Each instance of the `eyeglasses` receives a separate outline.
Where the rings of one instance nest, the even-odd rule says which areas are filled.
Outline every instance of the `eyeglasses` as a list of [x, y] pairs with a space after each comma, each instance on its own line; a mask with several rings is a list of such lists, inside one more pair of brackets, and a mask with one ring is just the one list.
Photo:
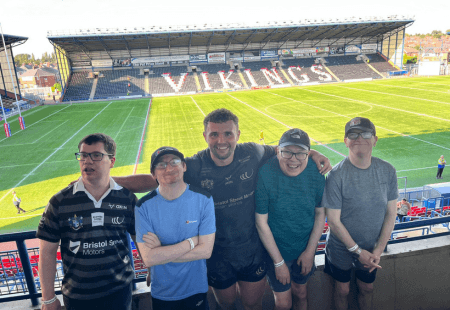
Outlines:
[[79, 161], [84, 161], [89, 157], [90, 157], [92, 161], [101, 161], [103, 158], [103, 156], [115, 156], [112, 154], [106, 154], [98, 152], [88, 153], [82, 152], [78, 152], [80, 153], [75, 153], [76, 159]]
[[348, 132], [347, 136], [349, 139], [354, 140], [358, 139], [359, 135], [360, 136], [364, 139], [370, 139], [373, 135], [373, 133], [371, 132], [361, 132], [359, 133], [353, 132], [349, 133]]
[[281, 157], [285, 159], [291, 159], [295, 154], [295, 158], [300, 161], [307, 159], [308, 153], [301, 152], [295, 153], [288, 151], [281, 151]]
[[166, 169], [169, 164], [171, 165], [169, 166], [175, 167], [180, 165], [182, 161], [180, 160], [182, 159], [175, 158], [177, 159], [173, 159], [168, 162], [164, 162], [162, 161], [157, 163], [155, 166], [156, 169], [160, 169], [161, 170]]

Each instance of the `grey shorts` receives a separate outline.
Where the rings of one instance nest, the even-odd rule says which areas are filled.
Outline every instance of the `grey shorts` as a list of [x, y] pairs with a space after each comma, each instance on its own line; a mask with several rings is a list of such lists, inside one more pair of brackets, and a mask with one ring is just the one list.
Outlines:
[[[314, 262], [310, 272], [306, 275], [301, 275], [302, 267], [297, 265], [297, 259], [292, 260], [285, 262], [290, 272], [290, 277], [292, 281], [298, 284], [306, 284], [309, 279], [314, 273], [316, 269], [315, 263]], [[267, 276], [269, 283], [271, 287], [274, 292], [285, 292], [291, 288], [291, 284], [289, 283], [285, 285], [278, 281], [276, 277], [275, 271], [275, 267], [272, 260], [269, 257], [267, 272]]]

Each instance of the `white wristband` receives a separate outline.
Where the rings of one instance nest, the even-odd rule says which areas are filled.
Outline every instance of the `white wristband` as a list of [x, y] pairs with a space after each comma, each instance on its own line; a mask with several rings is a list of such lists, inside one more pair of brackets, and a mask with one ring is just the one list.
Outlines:
[[283, 260], [278, 263], [274, 264], [275, 268], [282, 266], [284, 264], [285, 264], [284, 258]]
[[359, 247], [358, 244], [356, 244], [352, 247], [347, 249], [349, 250], [348, 251], [352, 252], [356, 251]]
[[51, 304], [57, 300], [57, 297], [55, 293], [55, 296], [51, 299], [46, 301], [42, 300], [42, 303], [46, 305], [47, 305]]
[[195, 247], [193, 240], [190, 238], [186, 239], [189, 241], [191, 248], [192, 251]]

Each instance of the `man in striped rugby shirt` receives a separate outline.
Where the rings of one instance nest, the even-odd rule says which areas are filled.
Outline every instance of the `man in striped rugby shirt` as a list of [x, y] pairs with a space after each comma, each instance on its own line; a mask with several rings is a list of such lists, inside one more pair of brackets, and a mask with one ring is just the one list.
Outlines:
[[42, 310], [60, 310], [61, 306], [55, 295], [54, 288], [56, 265], [56, 254], [60, 241], [64, 276], [62, 283], [63, 298], [66, 309], [88, 309], [131, 310], [131, 282], [134, 276], [128, 244], [127, 233], [135, 237], [135, 222], [134, 209], [137, 199], [134, 194], [118, 185], [110, 176], [110, 169], [114, 166], [116, 147], [115, 142], [105, 134], [97, 133], [85, 137], [78, 145], [79, 152], [75, 154], [80, 166], [81, 176], [78, 181], [65, 188], [52, 197], [45, 210], [38, 227], [37, 236], [40, 240], [40, 252], [39, 271], [42, 290]]

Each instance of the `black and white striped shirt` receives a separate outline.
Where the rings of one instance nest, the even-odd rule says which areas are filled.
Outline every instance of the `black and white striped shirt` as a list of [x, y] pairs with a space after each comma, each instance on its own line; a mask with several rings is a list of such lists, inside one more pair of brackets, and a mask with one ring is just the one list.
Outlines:
[[117, 185], [111, 177], [109, 189], [98, 202], [86, 190], [81, 179], [59, 192], [51, 198], [40, 221], [37, 232], [37, 238], [51, 242], [61, 242], [61, 251], [64, 274], [62, 290], [63, 294], [70, 298], [88, 300], [107, 296], [123, 288], [131, 282], [134, 277], [128, 243], [127, 234], [135, 235], [135, 220], [134, 209], [137, 199], [134, 194], [118, 185]]

